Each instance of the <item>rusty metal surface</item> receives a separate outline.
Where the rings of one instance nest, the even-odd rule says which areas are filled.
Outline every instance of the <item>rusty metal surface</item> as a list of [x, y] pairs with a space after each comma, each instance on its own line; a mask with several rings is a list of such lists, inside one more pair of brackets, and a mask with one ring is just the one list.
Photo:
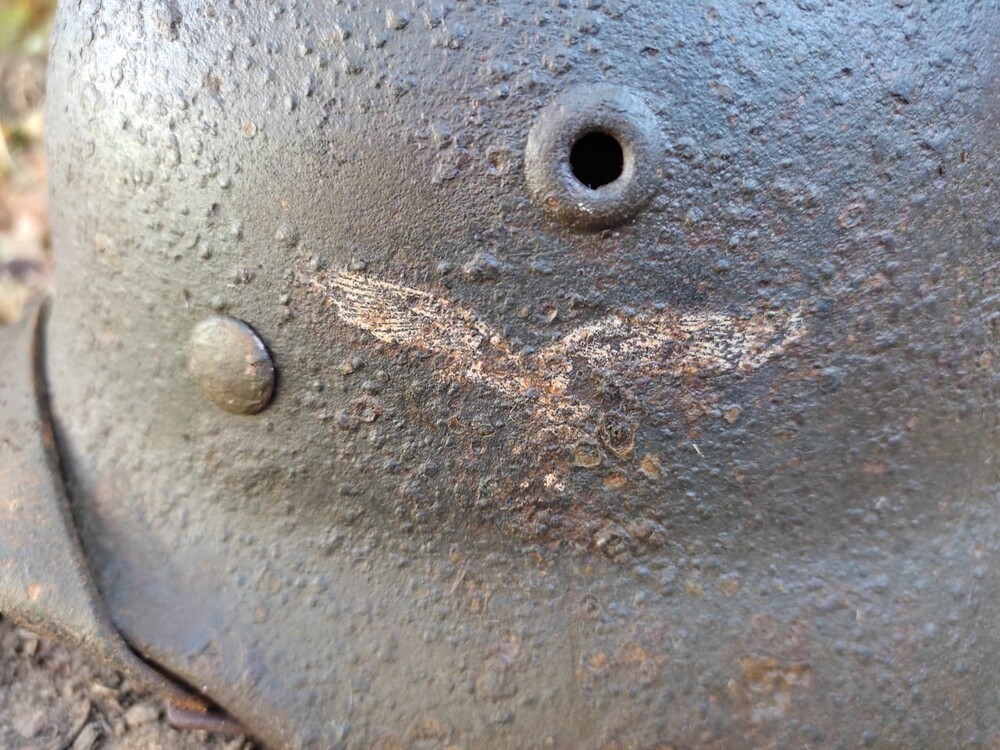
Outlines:
[[[1000, 743], [997, 334], [1000, 9], [995, 1], [629, 3], [234, 4], [104, 2], [62, 5], [53, 40], [48, 121], [59, 288], [45, 362], [75, 520], [101, 592], [127, 639], [184, 681], [196, 684], [275, 747], [967, 747]], [[199, 321], [221, 313], [248, 323], [271, 354], [277, 378], [272, 402], [257, 415], [233, 415], [206, 403], [190, 371], [188, 342]], [[622, 140], [592, 171], [592, 194], [570, 182], [574, 127]]]

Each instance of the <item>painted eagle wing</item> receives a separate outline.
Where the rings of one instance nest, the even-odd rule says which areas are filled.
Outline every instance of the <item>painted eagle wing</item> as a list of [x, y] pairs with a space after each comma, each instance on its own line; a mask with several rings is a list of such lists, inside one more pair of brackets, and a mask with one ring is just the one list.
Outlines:
[[785, 346], [805, 333], [799, 312], [758, 313], [747, 318], [714, 311], [662, 311], [655, 314], [630, 316], [614, 314], [594, 323], [576, 328], [553, 347], [571, 359], [584, 360], [597, 371], [622, 385], [628, 385], [642, 379], [660, 380], [689, 376], [711, 377], [731, 372], [746, 372], [756, 369], [784, 351]]
[[473, 313], [437, 295], [356, 273], [340, 272], [324, 279], [320, 284], [336, 308], [338, 317], [346, 323], [362, 329], [384, 342], [448, 355], [466, 362], [488, 343], [506, 348], [500, 336], [478, 320]]

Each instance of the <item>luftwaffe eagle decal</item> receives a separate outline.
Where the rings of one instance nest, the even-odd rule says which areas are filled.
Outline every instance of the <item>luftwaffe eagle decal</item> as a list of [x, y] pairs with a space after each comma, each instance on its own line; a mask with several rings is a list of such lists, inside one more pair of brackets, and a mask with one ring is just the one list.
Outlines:
[[638, 401], [643, 384], [671, 382], [689, 375], [705, 379], [726, 373], [750, 373], [784, 352], [786, 346], [806, 335], [801, 312], [761, 312], [745, 317], [704, 310], [682, 311], [667, 309], [632, 315], [616, 313], [568, 332], [561, 340], [530, 354], [516, 351], [500, 332], [486, 325], [471, 311], [440, 296], [359, 273], [340, 272], [313, 278], [313, 287], [327, 299], [343, 322], [365, 331], [382, 342], [401, 347], [431, 352], [441, 357], [440, 377], [447, 381], [477, 383], [489, 388], [507, 401], [527, 404], [539, 429], [567, 441], [586, 438], [585, 422], [597, 413], [597, 407], [576, 396], [570, 388], [573, 369], [584, 365], [616, 385], [626, 397]]

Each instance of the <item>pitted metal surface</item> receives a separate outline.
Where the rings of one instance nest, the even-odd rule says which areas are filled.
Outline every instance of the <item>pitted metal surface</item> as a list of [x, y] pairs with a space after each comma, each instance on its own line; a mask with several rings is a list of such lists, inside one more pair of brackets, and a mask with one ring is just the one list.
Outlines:
[[[1000, 10], [996, 2], [772, 3], [348, 4], [133, 2], [63, 3], [52, 46], [48, 120], [58, 284], [45, 364], [77, 528], [114, 622], [157, 663], [199, 687], [275, 747], [988, 747], [1000, 740], [998, 688], [998, 249], [996, 177], [1000, 163]], [[213, 314], [245, 321], [268, 345], [279, 383], [268, 409], [250, 417], [208, 408], [188, 365], [190, 331]], [[598, 142], [596, 168], [573, 165], [573, 145], [592, 132], [612, 137]], [[534, 149], [537, 127], [557, 130], [556, 146]]]
[[0, 350], [5, 356], [0, 376], [0, 400], [3, 440], [0, 444], [0, 564], [0, 612], [34, 631], [64, 639], [105, 661], [142, 686], [160, 691], [163, 696], [197, 714], [205, 715], [209, 704], [175, 685], [144, 664], [120, 638], [97, 591], [83, 555], [69, 512], [58, 468], [58, 460], [48, 419], [45, 384], [40, 380], [42, 309], [36, 304], [18, 324], [0, 330]]

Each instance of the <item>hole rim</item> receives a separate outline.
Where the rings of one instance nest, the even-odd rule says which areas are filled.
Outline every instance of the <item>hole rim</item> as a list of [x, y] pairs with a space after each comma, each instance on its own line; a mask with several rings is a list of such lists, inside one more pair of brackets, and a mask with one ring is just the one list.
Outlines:
[[[661, 187], [664, 154], [658, 121], [640, 97], [628, 89], [610, 85], [589, 86], [581, 85], [568, 90], [554, 100], [539, 113], [529, 133], [525, 156], [525, 176], [532, 199], [549, 218], [576, 229], [596, 231], [622, 224], [641, 211]], [[594, 132], [605, 134], [614, 139], [622, 149], [622, 171], [616, 179], [595, 189], [588, 187], [572, 172], [570, 156], [573, 145], [584, 136]]]

